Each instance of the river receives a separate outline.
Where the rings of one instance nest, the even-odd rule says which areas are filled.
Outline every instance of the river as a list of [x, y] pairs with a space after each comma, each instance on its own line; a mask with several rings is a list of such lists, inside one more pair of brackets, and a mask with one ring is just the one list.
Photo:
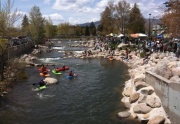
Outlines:
[[[39, 91], [33, 90], [37, 87], [31, 84], [38, 82], [41, 78], [38, 72], [37, 67], [27, 68], [29, 79], [21, 81], [15, 85], [12, 91], [4, 97], [1, 98], [0, 105], [0, 124], [133, 124], [140, 124], [137, 121], [128, 119], [120, 120], [116, 118], [118, 112], [126, 110], [124, 106], [121, 102], [122, 96], [122, 91], [124, 86], [124, 82], [129, 79], [128, 72], [128, 68], [123, 62], [117, 61], [110, 61], [107, 59], [86, 59], [68, 58], [64, 57], [63, 50], [72, 50], [76, 53], [88, 48], [68, 47], [68, 44], [77, 43], [77, 41], [54, 41], [53, 51], [37, 55], [38, 58], [37, 63], [53, 63], [60, 67], [63, 65], [67, 65], [79, 76], [70, 80], [65, 78], [67, 77], [69, 71], [62, 72], [62, 75], [55, 75], [50, 72], [51, 76], [59, 80], [57, 84], [50, 85], [44, 90]], [[47, 66], [48, 68], [53, 69], [53, 66]]]

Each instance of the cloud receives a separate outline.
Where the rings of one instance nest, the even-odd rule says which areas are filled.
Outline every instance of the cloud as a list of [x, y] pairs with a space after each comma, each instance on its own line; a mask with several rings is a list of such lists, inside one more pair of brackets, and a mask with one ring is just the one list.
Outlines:
[[50, 4], [50, 1], [52, 0], [44, 0], [45, 5], [46, 4]]
[[43, 17], [45, 17], [47, 19], [50, 17], [53, 22], [56, 21], [64, 21], [64, 20], [63, 16], [57, 13], [53, 13], [55, 14], [43, 15]]
[[80, 10], [78, 9], [86, 6], [91, 3], [91, 0], [56, 0], [53, 6], [53, 9], [58, 10], [67, 10], [65, 11], [70, 10], [72, 11], [77, 10], [75, 11]]

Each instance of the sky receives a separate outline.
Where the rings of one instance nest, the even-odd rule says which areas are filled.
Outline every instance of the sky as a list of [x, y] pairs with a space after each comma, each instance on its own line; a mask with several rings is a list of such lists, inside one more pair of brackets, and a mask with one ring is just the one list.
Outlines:
[[[110, 0], [14, 0], [14, 9], [18, 9], [19, 12], [23, 14], [29, 15], [29, 13], [31, 10], [33, 6], [38, 6], [43, 17], [48, 18], [50, 17], [53, 22], [54, 26], [55, 25], [67, 22], [74, 25], [83, 23], [99, 21], [100, 19], [100, 15], [104, 10]], [[136, 2], [142, 14], [145, 18], [158, 18], [160, 14], [161, 16], [163, 11], [159, 9], [160, 6], [164, 6], [164, 2], [169, 1], [167, 0], [125, 0], [133, 6]], [[7, 2], [7, 0], [0, 0], [3, 5], [3, 2]], [[17, 22], [19, 26], [20, 25], [21, 25], [21, 20]], [[118, 2], [121, 0], [114, 0], [114, 2]], [[151, 14], [151, 16], [148, 15]]]

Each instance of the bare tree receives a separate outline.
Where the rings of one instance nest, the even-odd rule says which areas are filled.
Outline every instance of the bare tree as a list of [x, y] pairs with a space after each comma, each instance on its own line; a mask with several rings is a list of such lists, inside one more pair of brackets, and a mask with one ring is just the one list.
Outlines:
[[15, 1], [8, 0], [2, 4], [0, 3], [0, 32], [1, 37], [0, 42], [0, 80], [3, 80], [4, 77], [3, 76], [4, 67], [6, 59], [5, 57], [7, 57], [4, 55], [7, 55], [8, 49], [9, 47], [8, 40], [4, 38], [6, 37], [10, 38], [11, 36], [11, 32], [9, 32], [9, 28], [10, 29], [15, 25], [13, 24], [21, 18], [21, 14], [19, 13], [18, 13], [17, 9], [13, 10], [14, 2]]

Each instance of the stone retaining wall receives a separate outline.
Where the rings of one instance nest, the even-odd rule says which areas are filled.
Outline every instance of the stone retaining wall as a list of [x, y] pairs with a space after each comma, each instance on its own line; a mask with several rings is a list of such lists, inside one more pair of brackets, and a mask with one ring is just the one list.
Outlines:
[[11, 47], [9, 47], [7, 57], [6, 55], [6, 59], [11, 59], [17, 57], [18, 57], [23, 54], [31, 52], [33, 50], [34, 44], [33, 42], [29, 42], [19, 45]]
[[180, 84], [175, 83], [164, 78], [156, 74], [149, 71], [146, 71], [146, 74], [145, 79], [146, 83], [150, 85], [154, 88], [157, 95], [158, 95], [162, 102], [163, 106], [169, 117], [172, 123], [173, 124], [179, 124], [180, 112]]

